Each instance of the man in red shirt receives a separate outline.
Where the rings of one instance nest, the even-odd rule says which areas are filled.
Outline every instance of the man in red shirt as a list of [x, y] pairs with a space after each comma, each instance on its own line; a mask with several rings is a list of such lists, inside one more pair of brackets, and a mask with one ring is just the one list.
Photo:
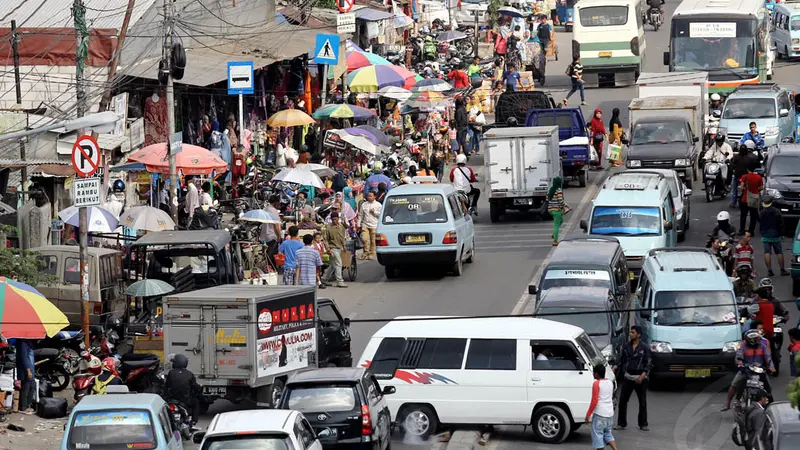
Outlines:
[[[754, 234], [759, 212], [759, 194], [763, 189], [763, 178], [754, 171], [760, 166], [758, 162], [752, 161], [747, 174], [740, 179], [740, 184], [743, 188], [740, 209], [740, 224], [739, 231], [744, 232], [746, 228], [752, 236]], [[748, 214], [750, 217], [750, 226], [746, 227]]]
[[751, 235], [749, 231], [745, 231], [739, 244], [735, 247], [734, 254], [734, 273], [741, 263], [749, 264], [752, 268], [754, 265], [753, 261], [754, 249], [750, 243]]
[[774, 306], [767, 297], [766, 290], [764, 287], [760, 287], [755, 292], [754, 303], [759, 304], [759, 311], [754, 319], [762, 322], [764, 331], [764, 337], [771, 341], [774, 336], [774, 318], [775, 310]]
[[448, 75], [448, 79], [451, 80], [455, 89], [461, 89], [469, 87], [470, 83], [469, 78], [464, 70], [464, 64], [462, 61], [455, 70], [451, 71]]

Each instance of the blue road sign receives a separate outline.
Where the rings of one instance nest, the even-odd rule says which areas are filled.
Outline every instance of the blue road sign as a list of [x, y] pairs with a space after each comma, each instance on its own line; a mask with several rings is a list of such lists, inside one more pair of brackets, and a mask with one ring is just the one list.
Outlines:
[[254, 63], [250, 61], [246, 62], [240, 62], [230, 61], [228, 64], [228, 95], [254, 94]]
[[327, 64], [334, 65], [338, 64], [339, 54], [340, 38], [338, 35], [318, 34], [316, 37], [316, 42], [314, 54], [314, 62], [320, 64]]

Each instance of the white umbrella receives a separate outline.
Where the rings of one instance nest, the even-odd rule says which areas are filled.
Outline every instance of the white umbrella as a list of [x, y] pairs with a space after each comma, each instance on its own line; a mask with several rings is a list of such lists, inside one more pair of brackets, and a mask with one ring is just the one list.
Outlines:
[[376, 155], [381, 152], [382, 148], [374, 143], [364, 136], [351, 134], [343, 130], [333, 130], [329, 132], [337, 135], [345, 142], [356, 148], [372, 155]]
[[508, 16], [521, 18], [523, 17], [523, 13], [517, 9], [509, 6], [504, 7], [500, 8], [497, 11], [499, 14]]
[[[88, 210], [88, 232], [103, 233], [109, 233], [118, 227], [118, 220], [111, 212], [99, 206], [86, 207]], [[58, 213], [59, 217], [66, 223], [78, 227], [79, 225], [79, 207], [71, 206]]]
[[312, 163], [305, 164], [297, 164], [296, 167], [299, 168], [306, 168], [310, 170], [316, 174], [320, 177], [331, 177], [335, 176], [335, 171], [331, 168], [322, 164]]
[[378, 95], [384, 97], [401, 101], [407, 100], [412, 94], [410, 91], [401, 87], [391, 86], [387, 86], [378, 90]]
[[171, 217], [167, 213], [160, 209], [149, 206], [137, 206], [124, 211], [119, 220], [119, 224], [136, 230], [157, 231], [174, 230], [175, 224]]
[[238, 220], [245, 221], [254, 222], [268, 224], [281, 224], [281, 220], [280, 217], [275, 217], [268, 212], [262, 209], [257, 209], [248, 211], [241, 216]]
[[300, 168], [286, 168], [273, 177], [273, 180], [281, 181], [287, 183], [292, 183], [309, 186], [322, 189], [324, 186], [320, 177], [308, 168], [298, 167]]

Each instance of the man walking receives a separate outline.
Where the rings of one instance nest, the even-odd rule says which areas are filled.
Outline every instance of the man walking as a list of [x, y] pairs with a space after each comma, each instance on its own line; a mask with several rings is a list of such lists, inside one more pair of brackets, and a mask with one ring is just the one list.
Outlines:
[[[271, 263], [274, 263], [274, 257], [278, 250], [281, 236], [281, 232], [280, 223], [276, 223], [272, 224], [262, 224], [259, 237], [261, 242], [266, 245], [267, 251], [267, 255]], [[279, 210], [280, 204], [280, 195], [272, 195], [268, 200], [269, 204], [262, 208], [275, 219], [280, 219], [280, 214]]]
[[296, 274], [295, 285], [317, 286], [317, 274], [318, 268], [322, 266], [322, 260], [319, 252], [312, 247], [313, 237], [311, 234], [306, 234], [303, 238], [304, 247], [298, 250], [296, 254]]
[[296, 252], [303, 248], [303, 244], [302, 241], [298, 240], [299, 230], [297, 226], [291, 226], [288, 230], [289, 237], [280, 244], [279, 251], [284, 254], [285, 258], [283, 269], [283, 285], [294, 285], [296, 277]]
[[752, 398], [755, 402], [747, 412], [745, 416], [746, 434], [746, 439], [744, 444], [745, 450], [761, 450], [765, 449], [764, 429], [767, 419], [765, 411], [765, 405], [770, 401], [767, 392], [762, 389], [756, 392]]
[[29, 415], [34, 414], [34, 401], [36, 385], [34, 377], [35, 365], [33, 342], [26, 339], [15, 339], [16, 357], [16, 366], [17, 378], [20, 382], [19, 410], [24, 414]]
[[364, 247], [361, 259], [375, 259], [376, 247], [376, 231], [381, 210], [382, 205], [376, 201], [376, 197], [375, 193], [370, 191], [367, 194], [366, 200], [361, 205], [358, 216], [358, 227], [361, 229], [362, 239], [364, 243]]
[[785, 270], [783, 253], [781, 243], [782, 215], [780, 211], [773, 206], [773, 198], [769, 195], [765, 195], [762, 200], [762, 209], [759, 215], [759, 219], [761, 239], [764, 247], [764, 257], [769, 277], [775, 276], [772, 267], [772, 253], [776, 253], [781, 276], [788, 276], [789, 272]]
[[592, 443], [594, 449], [601, 450], [608, 445], [614, 450], [618, 450], [612, 432], [614, 411], [613, 398], [614, 386], [613, 381], [606, 379], [606, 370], [605, 365], [599, 364], [593, 367], [594, 382], [592, 389], [592, 395], [589, 407], [585, 419], [586, 424], [591, 424]]
[[647, 378], [652, 360], [651, 349], [641, 341], [642, 331], [641, 326], [635, 325], [630, 328], [630, 342], [626, 343], [623, 349], [620, 361], [619, 370], [621, 374], [621, 379], [619, 405], [618, 426], [614, 429], [623, 430], [627, 427], [627, 408], [631, 395], [635, 391], [639, 402], [638, 425], [642, 431], [648, 431], [647, 408], [646, 394], [648, 382]]
[[348, 287], [344, 282], [342, 275], [343, 262], [342, 261], [342, 253], [345, 249], [346, 235], [346, 231], [344, 226], [341, 222], [338, 212], [335, 211], [330, 214], [331, 223], [324, 228], [322, 236], [328, 249], [330, 256], [330, 264], [322, 278], [323, 283], [330, 281], [331, 277], [335, 275], [336, 283], [336, 287], [344, 288]]

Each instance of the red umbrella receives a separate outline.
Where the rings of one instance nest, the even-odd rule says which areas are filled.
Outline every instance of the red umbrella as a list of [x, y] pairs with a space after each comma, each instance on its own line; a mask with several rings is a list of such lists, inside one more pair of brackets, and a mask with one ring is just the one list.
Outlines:
[[[205, 175], [210, 173], [215, 170], [219, 173], [226, 172], [228, 169], [226, 162], [207, 149], [197, 146], [183, 143], [181, 152], [177, 154], [176, 163], [176, 168], [182, 171], [186, 175]], [[167, 156], [167, 147], [166, 143], [159, 143], [147, 146], [129, 156], [129, 160], [135, 162], [140, 162], [146, 166], [147, 171], [152, 172], [169, 173], [169, 160]]]

